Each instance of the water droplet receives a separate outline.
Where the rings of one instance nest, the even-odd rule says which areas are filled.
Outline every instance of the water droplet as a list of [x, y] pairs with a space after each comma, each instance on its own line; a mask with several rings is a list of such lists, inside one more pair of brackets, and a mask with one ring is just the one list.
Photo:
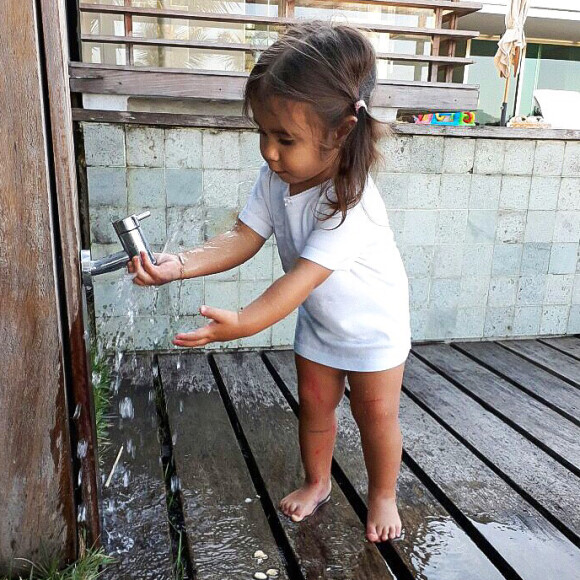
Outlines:
[[126, 443], [126, 448], [128, 453], [134, 458], [135, 458], [135, 447], [132, 439], [128, 439]]
[[80, 504], [78, 508], [77, 518], [77, 522], [81, 523], [82, 522], [86, 522], [87, 519], [86, 508], [84, 504]]
[[130, 475], [130, 473], [128, 470], [124, 472], [123, 477], [123, 485], [126, 489], [129, 485]]
[[119, 406], [119, 411], [122, 418], [127, 418], [134, 419], [134, 409], [132, 401], [129, 397], [126, 397], [120, 401]]
[[174, 494], [175, 493], [181, 489], [181, 485], [179, 477], [177, 475], [173, 475], [171, 478], [171, 490]]
[[82, 408], [80, 404], [77, 404], [75, 410], [73, 417], [73, 419], [78, 420], [80, 417]]
[[86, 440], [82, 439], [78, 442], [77, 447], [77, 457], [81, 459], [85, 457], [87, 453], [88, 449], [88, 443]]
[[245, 498], [245, 503], [251, 503], [252, 501], [252, 499], [248, 497], [249, 498]]
[[79, 469], [77, 483], [79, 488], [82, 484], [82, 469], [83, 468]]

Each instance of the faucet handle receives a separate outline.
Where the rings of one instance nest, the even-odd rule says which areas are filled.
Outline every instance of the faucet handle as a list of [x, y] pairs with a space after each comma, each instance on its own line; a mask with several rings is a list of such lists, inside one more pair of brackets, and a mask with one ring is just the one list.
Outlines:
[[151, 216], [151, 215], [150, 211], [146, 211], [142, 213], [135, 216], [135, 217], [138, 222], [146, 218]]

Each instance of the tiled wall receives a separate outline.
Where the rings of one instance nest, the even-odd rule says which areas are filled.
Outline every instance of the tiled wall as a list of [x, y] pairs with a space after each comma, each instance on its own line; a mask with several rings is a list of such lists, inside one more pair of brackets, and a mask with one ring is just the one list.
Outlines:
[[[389, 212], [390, 221], [410, 279], [413, 340], [507, 337], [580, 333], [580, 142], [400, 135], [383, 142], [384, 162], [376, 178]], [[171, 129], [86, 123], [84, 129], [89, 191], [93, 258], [120, 250], [110, 221], [149, 208], [152, 214], [142, 225], [154, 250], [180, 251], [229, 228], [249, 193], [261, 162], [256, 133], [228, 130]], [[202, 322], [197, 310], [202, 303], [233, 310], [246, 305], [282, 274], [275, 246], [271, 240], [255, 258], [235, 270], [205, 278], [167, 285], [158, 289], [136, 287], [123, 279], [122, 271], [95, 278], [95, 295], [99, 334], [106, 340], [119, 340], [124, 348], [168, 348], [174, 332], [196, 328]], [[291, 316], [271, 329], [225, 346], [291, 345], [295, 318]]]

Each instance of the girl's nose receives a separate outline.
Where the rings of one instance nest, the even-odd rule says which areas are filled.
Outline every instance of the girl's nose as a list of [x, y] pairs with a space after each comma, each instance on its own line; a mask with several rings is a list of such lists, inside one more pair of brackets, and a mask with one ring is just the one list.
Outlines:
[[265, 144], [262, 148], [262, 154], [265, 160], [269, 162], [275, 162], [279, 160], [279, 155], [277, 147], [273, 145], [269, 144]]

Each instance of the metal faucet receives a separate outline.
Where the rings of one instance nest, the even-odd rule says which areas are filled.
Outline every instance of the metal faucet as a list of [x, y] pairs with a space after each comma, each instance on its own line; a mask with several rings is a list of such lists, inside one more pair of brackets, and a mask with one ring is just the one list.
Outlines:
[[115, 271], [123, 267], [135, 256], [140, 256], [141, 251], [147, 252], [149, 258], [153, 264], [157, 264], [148, 243], [140, 227], [140, 221], [150, 216], [151, 212], [147, 211], [140, 214], [134, 214], [122, 219], [111, 222], [114, 228], [124, 249], [124, 250], [103, 258], [97, 260], [91, 261], [90, 250], [81, 250], [81, 258], [83, 281], [86, 285], [91, 285], [91, 277], [101, 274]]

